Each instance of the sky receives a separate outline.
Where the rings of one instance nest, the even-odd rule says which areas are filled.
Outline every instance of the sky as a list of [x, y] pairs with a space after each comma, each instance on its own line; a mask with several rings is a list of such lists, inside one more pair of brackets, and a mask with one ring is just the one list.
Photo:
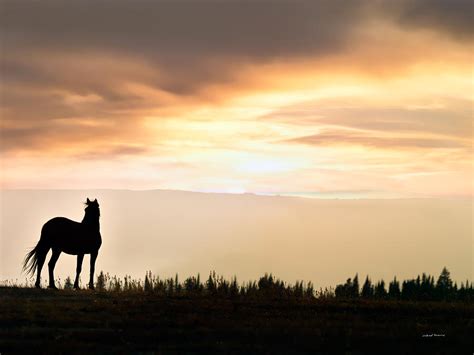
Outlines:
[[472, 2], [463, 0], [245, 1], [67, 1], [0, 1], [0, 187], [4, 189], [169, 189], [222, 192], [287, 193], [337, 197], [473, 197], [472, 107], [473, 103], [473, 39]]

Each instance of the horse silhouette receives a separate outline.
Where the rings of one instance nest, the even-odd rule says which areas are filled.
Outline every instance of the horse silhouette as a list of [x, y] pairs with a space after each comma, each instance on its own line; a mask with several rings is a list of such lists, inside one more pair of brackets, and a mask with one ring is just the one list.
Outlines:
[[49, 288], [57, 289], [54, 282], [54, 268], [59, 257], [62, 252], [72, 255], [77, 255], [77, 261], [76, 276], [74, 284], [74, 288], [79, 289], [79, 279], [82, 267], [83, 258], [85, 254], [91, 254], [90, 265], [90, 275], [89, 288], [94, 290], [94, 278], [95, 262], [102, 243], [99, 220], [100, 216], [100, 211], [97, 199], [91, 201], [87, 198], [84, 218], [81, 223], [76, 222], [63, 217], [57, 217], [50, 220], [43, 225], [40, 239], [35, 248], [26, 255], [23, 266], [23, 270], [32, 275], [37, 271], [36, 287], [40, 289], [40, 277], [42, 268], [49, 250], [52, 249], [52, 256], [48, 263], [49, 275]]

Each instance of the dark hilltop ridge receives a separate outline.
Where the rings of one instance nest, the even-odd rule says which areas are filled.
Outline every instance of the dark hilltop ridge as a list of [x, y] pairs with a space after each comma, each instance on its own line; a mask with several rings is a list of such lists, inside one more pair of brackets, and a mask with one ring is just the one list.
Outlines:
[[267, 353], [288, 354], [349, 353], [353, 354], [374, 353], [420, 353], [441, 354], [472, 351], [470, 337], [474, 331], [474, 292], [472, 283], [467, 281], [460, 286], [452, 283], [448, 269], [444, 268], [437, 280], [427, 275], [399, 282], [396, 278], [387, 284], [381, 280], [373, 285], [368, 276], [360, 288], [358, 275], [335, 288], [316, 291], [311, 283], [299, 282], [288, 284], [268, 273], [256, 281], [239, 284], [235, 278], [227, 280], [213, 272], [202, 282], [199, 275], [182, 281], [178, 278], [161, 279], [148, 271], [143, 281], [112, 276], [100, 272], [96, 280], [96, 290], [73, 290], [71, 278], [57, 282], [63, 290], [37, 289], [30, 287], [19, 287], [10, 282], [0, 287], [0, 353], [25, 352], [34, 349], [44, 353], [60, 352], [93, 353], [138, 352], [173, 354], [178, 353]]

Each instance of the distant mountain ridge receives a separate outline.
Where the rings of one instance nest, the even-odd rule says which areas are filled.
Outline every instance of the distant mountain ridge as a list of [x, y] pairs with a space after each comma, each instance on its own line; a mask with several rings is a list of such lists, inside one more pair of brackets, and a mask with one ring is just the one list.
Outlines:
[[[310, 280], [318, 287], [340, 283], [357, 271], [362, 277], [369, 273], [374, 279], [396, 277], [409, 278], [425, 272], [436, 275], [443, 266], [448, 266], [454, 280], [461, 281], [472, 278], [472, 202], [467, 200], [433, 199], [367, 199], [349, 200], [313, 199], [292, 197], [158, 190], [141, 191], [92, 189], [88, 190], [1, 190], [0, 195], [0, 279], [21, 279], [20, 267], [23, 257], [38, 239], [41, 227], [49, 218], [63, 216], [76, 220], [82, 219], [85, 198], [97, 198], [101, 206], [101, 230], [104, 242], [95, 268], [117, 274], [143, 278], [143, 270], [151, 270], [157, 275], [172, 276], [177, 272], [184, 277], [201, 273], [204, 277], [211, 269], [229, 277], [235, 275], [242, 281], [255, 278], [266, 272], [271, 272], [287, 281]], [[58, 275], [63, 278], [74, 273], [75, 257], [64, 256], [57, 264]], [[86, 258], [84, 265], [86, 275], [89, 262]]]

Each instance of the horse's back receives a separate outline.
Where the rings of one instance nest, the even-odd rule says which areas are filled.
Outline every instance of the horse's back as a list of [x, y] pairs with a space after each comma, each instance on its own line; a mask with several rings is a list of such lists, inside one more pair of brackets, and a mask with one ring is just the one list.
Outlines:
[[56, 217], [51, 219], [44, 224], [42, 229], [42, 233], [45, 232], [52, 232], [57, 231], [62, 233], [63, 232], [67, 230], [75, 229], [79, 229], [81, 225], [80, 223], [69, 219], [64, 217]]
[[48, 240], [55, 240], [56, 238], [73, 237], [78, 237], [81, 233], [81, 224], [64, 217], [55, 217], [44, 224], [41, 233], [41, 238]]

